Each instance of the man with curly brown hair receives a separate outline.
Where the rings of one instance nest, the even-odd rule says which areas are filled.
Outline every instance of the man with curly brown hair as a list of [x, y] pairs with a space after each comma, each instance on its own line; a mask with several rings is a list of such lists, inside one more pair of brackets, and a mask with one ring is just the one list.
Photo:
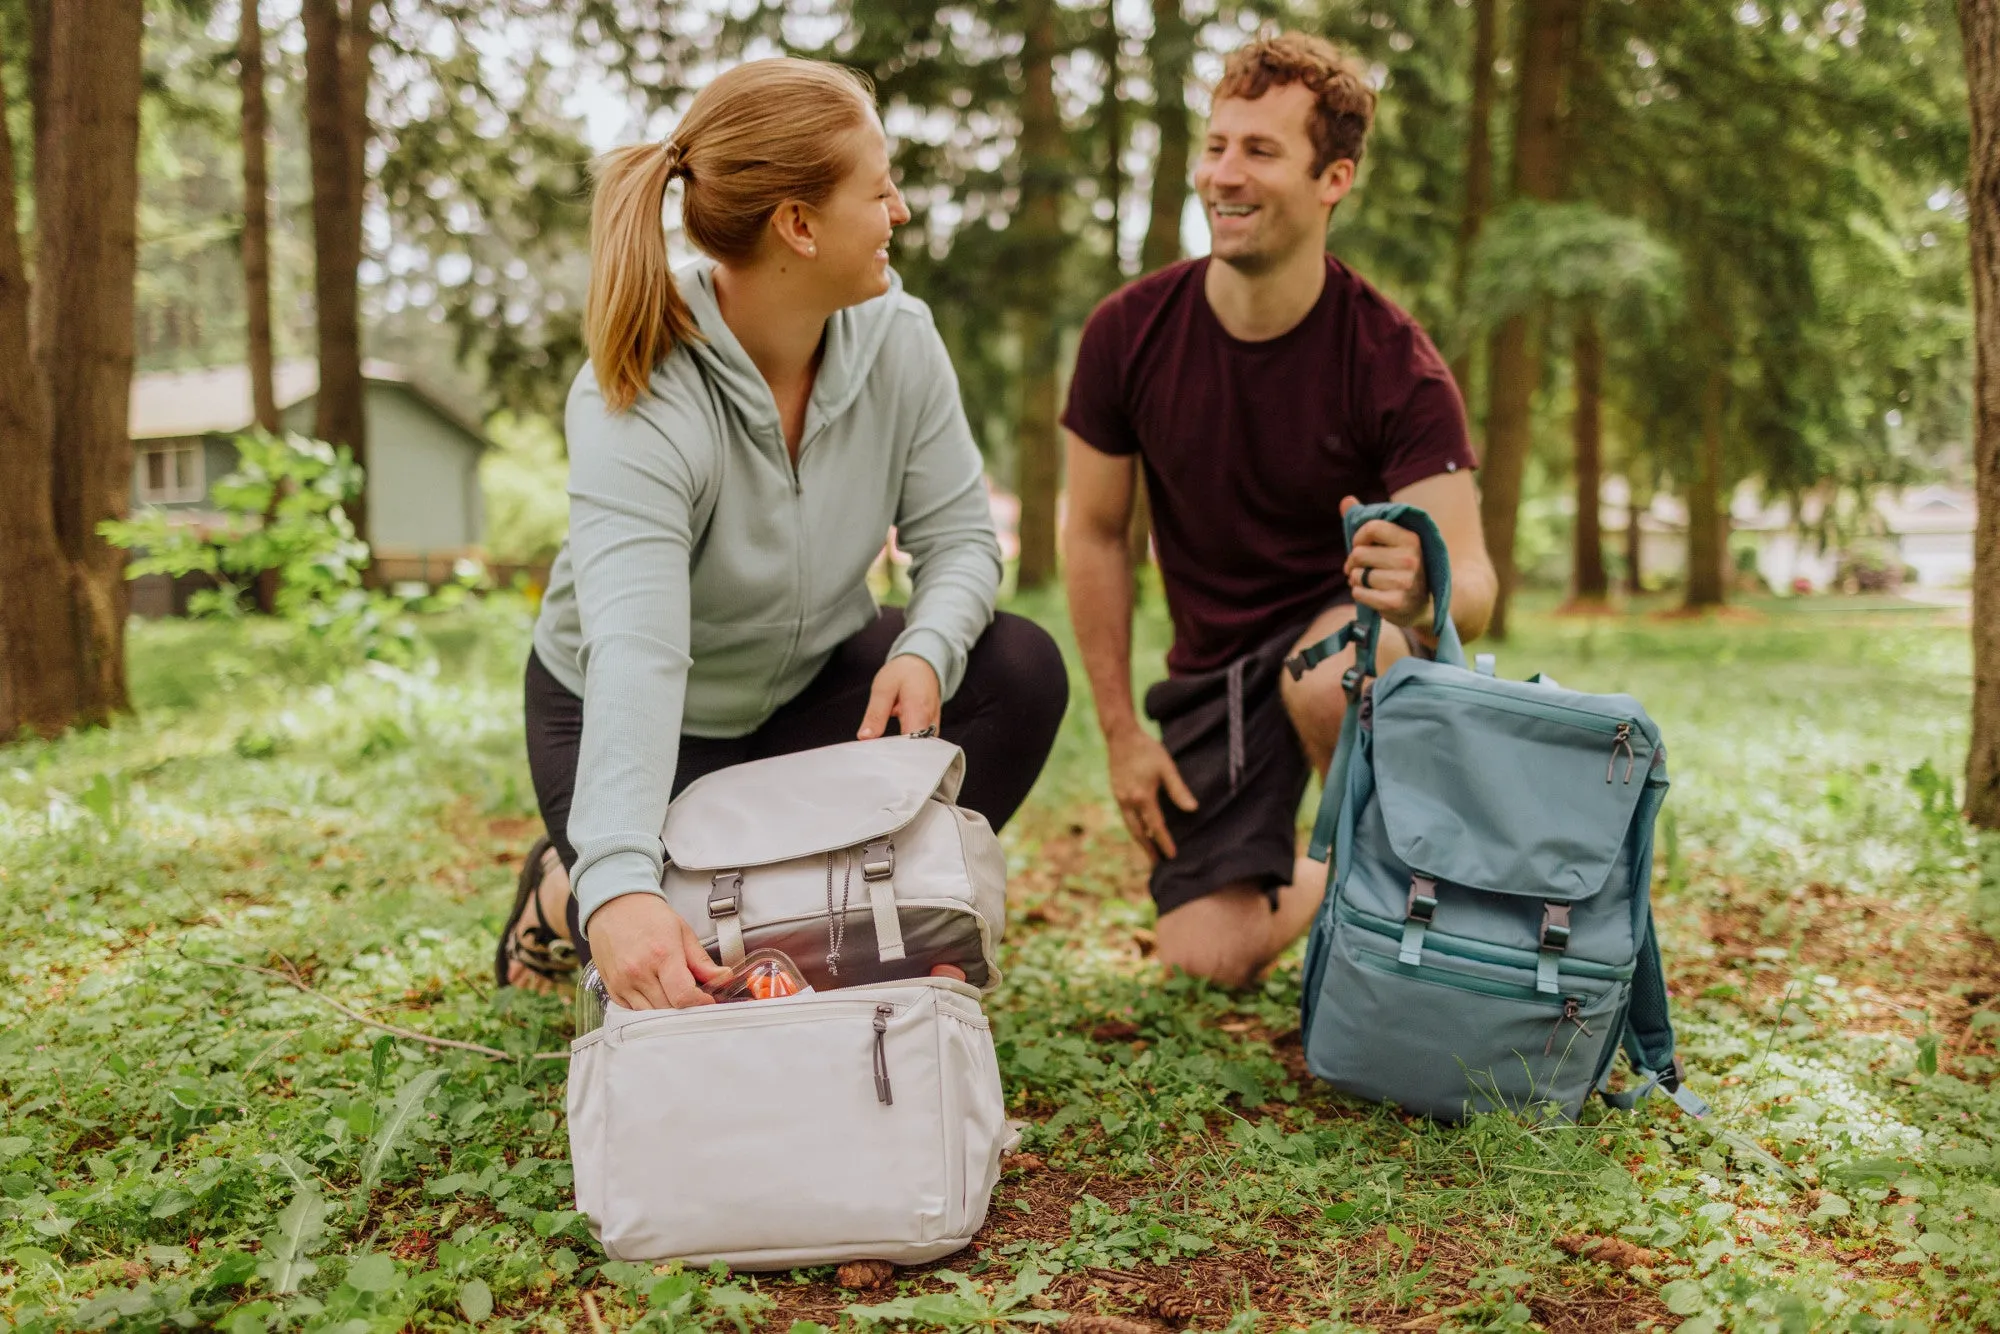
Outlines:
[[[1341, 679], [1353, 649], [1300, 680], [1281, 679], [1281, 660], [1353, 619], [1358, 601], [1402, 629], [1379, 644], [1379, 669], [1410, 652], [1429, 653], [1429, 595], [1414, 534], [1381, 522], [1366, 524], [1349, 552], [1340, 517], [1352, 504], [1393, 499], [1427, 509], [1444, 535], [1453, 563], [1453, 620], [1466, 641], [1485, 628], [1497, 587], [1480, 529], [1463, 402], [1444, 361], [1416, 322], [1325, 250], [1330, 215], [1353, 186], [1377, 99], [1363, 69], [1329, 41], [1285, 33], [1234, 52], [1219, 83], [1193, 180], [1212, 235], [1210, 255], [1148, 274], [1105, 299], [1085, 327], [1065, 414], [1069, 495], [1065, 539], [1069, 605], [1107, 743], [1112, 790], [1129, 831], [1152, 858], [1158, 956], [1168, 965], [1233, 986], [1249, 982], [1307, 928], [1325, 890], [1325, 868], [1296, 857], [1296, 814], [1311, 771], [1326, 772], [1345, 711]], [[1142, 465], [1174, 635], [1166, 679], [1147, 693], [1145, 712], [1162, 726], [1158, 740], [1139, 723], [1130, 688], [1131, 587], [1124, 538]]]

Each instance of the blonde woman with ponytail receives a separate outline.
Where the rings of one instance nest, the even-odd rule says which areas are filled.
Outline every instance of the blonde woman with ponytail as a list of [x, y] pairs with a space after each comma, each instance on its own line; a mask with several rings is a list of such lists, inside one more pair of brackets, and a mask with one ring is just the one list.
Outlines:
[[[592, 270], [585, 324], [591, 360], [573, 382], [566, 411], [572, 521], [536, 626], [525, 682], [528, 758], [547, 833], [527, 859], [496, 955], [497, 982], [545, 989], [593, 958], [612, 998], [631, 1009], [705, 1004], [700, 984], [721, 972], [660, 894], [661, 828], [668, 799], [696, 777], [727, 765], [844, 740], [934, 728], [966, 750], [968, 777], [959, 799], [999, 827], [1022, 802], [1046, 758], [1067, 701], [1067, 677], [1054, 641], [1028, 620], [994, 612], [1002, 565], [980, 466], [950, 363], [926, 305], [904, 292], [888, 261], [893, 229], [908, 220], [869, 88], [845, 69], [816, 62], [780, 58], [738, 65], [700, 91], [667, 142], [617, 149], [599, 164], [591, 225]], [[906, 609], [876, 607], [864, 578], [891, 528], [912, 560], [912, 595]], [[676, 271], [669, 264], [663, 213], [677, 185], [683, 233], [704, 257]]]

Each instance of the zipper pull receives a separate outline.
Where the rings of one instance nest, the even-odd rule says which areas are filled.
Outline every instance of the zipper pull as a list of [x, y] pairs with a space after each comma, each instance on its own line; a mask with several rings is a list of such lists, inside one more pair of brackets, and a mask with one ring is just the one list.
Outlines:
[[886, 1060], [885, 1037], [888, 1018], [893, 1014], [893, 1007], [885, 1004], [875, 1006], [873, 1021], [874, 1043], [873, 1053], [875, 1086], [879, 1102], [884, 1105], [893, 1105], [893, 1100]]
[[1624, 777], [1626, 785], [1631, 782], [1636, 760], [1635, 752], [1631, 742], [1632, 724], [1628, 721], [1618, 723], [1612, 744], [1611, 754], [1607, 763], [1606, 784], [1612, 784], [1616, 761], [1621, 747], [1628, 761]]
[[1580, 1016], [1580, 1000], [1573, 996], [1564, 998], [1561, 1014], [1557, 1017], [1545, 1046], [1544, 1055], [1552, 1055], [1554, 1041], [1561, 1032], [1564, 1023], [1572, 1023], [1586, 1036], [1595, 1036]]

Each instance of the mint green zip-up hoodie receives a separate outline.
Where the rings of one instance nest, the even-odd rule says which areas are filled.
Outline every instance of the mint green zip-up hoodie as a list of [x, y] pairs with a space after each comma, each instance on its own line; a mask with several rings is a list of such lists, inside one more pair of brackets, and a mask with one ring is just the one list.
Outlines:
[[626, 413], [611, 413], [588, 365], [572, 384], [566, 410], [571, 520], [534, 632], [535, 650], [550, 674], [584, 701], [583, 733], [568, 833], [578, 855], [572, 881], [584, 921], [613, 896], [661, 890], [662, 829], [682, 736], [733, 737], [750, 733], [806, 686], [839, 644], [872, 622], [877, 611], [864, 579], [892, 524], [912, 561], [907, 626], [890, 653], [915, 655], [934, 667], [946, 699], [958, 688], [970, 649], [992, 619], [1002, 568], [979, 457], [963, 413], [955, 373], [928, 310], [893, 278], [888, 294], [835, 314], [828, 323], [796, 468], [789, 459], [773, 394], [718, 312], [710, 262], [699, 262], [675, 275], [706, 341], [677, 347], [653, 374], [648, 392]]

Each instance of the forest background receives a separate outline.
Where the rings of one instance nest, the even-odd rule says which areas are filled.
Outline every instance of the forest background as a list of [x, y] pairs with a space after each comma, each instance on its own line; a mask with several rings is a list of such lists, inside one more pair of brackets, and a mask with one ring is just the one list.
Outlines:
[[[248, 362], [267, 425], [274, 358], [319, 358], [316, 435], [368, 460], [360, 374], [364, 351], [450, 384], [507, 447], [489, 466], [495, 555], [545, 559], [564, 528], [558, 404], [579, 362], [590, 155], [610, 144], [666, 134], [692, 91], [728, 61], [783, 51], [842, 61], [875, 80], [914, 219], [896, 238], [895, 265], [936, 311], [992, 474], [1020, 498], [1018, 587], [1054, 577], [1060, 462], [1055, 417], [1075, 334], [1095, 301], [1122, 282], [1202, 247], [1187, 175], [1209, 79], [1248, 35], [1286, 23], [1328, 34], [1363, 58], [1384, 100], [1356, 196], [1335, 218], [1331, 248], [1424, 322], [1450, 358], [1474, 418], [1487, 537], [1507, 599], [1522, 579], [1566, 583], [1579, 604], [1644, 585], [1636, 504], [1621, 542], [1603, 532], [1599, 496], [1610, 473], [1641, 503], [1666, 490], [1686, 502], [1685, 603], [1720, 605], [1733, 581], [1728, 498], [1748, 478], [1835, 545], [1866, 531], [1878, 489], [1976, 473], [1974, 346], [1995, 342], [1993, 300], [1977, 333], [1972, 288], [1992, 278], [1993, 129], [1971, 112], [1991, 100], [1990, 0], [1701, 4], [1648, 0], [1370, 0], [1366, 3], [1121, 0], [940, 6], [895, 0], [736, 0], [735, 4], [560, 0], [0, 0], [1, 178], [11, 180], [0, 235], [0, 457], [24, 481], [0, 519], [6, 673], [0, 673], [0, 731], [107, 718], [124, 706], [123, 555], [99, 530], [122, 515], [130, 458], [122, 408], [131, 371]], [[2000, 643], [1983, 646], [1969, 805], [1982, 824], [1999, 822]], [[1980, 543], [1989, 571], [2000, 567], [1990, 478]]]
[[[23, 1329], [559, 1328], [996, 1330], [1067, 1319], [1072, 1334], [1225, 1328], [1903, 1330], [2000, 1328], [1999, 841], [2000, 817], [2000, 1], [1383, 0], [1268, 5], [565, 0], [0, 0], [0, 737], [0, 1170], [0, 1320]], [[504, 591], [422, 616], [368, 582], [358, 474], [330, 449], [245, 438], [232, 573], [279, 616], [128, 624], [129, 383], [134, 370], [248, 363], [268, 426], [273, 361], [317, 358], [317, 436], [368, 462], [361, 356], [401, 361], [488, 422], [495, 555], [545, 557], [564, 529], [559, 400], [578, 363], [589, 157], [607, 145], [666, 134], [691, 91], [729, 60], [782, 50], [843, 60], [876, 80], [913, 213], [894, 262], [939, 315], [991, 473], [1022, 502], [1010, 606], [1068, 634], [1055, 589], [1056, 411], [1077, 328], [1104, 292], [1204, 244], [1186, 184], [1208, 83], [1231, 47], [1275, 24], [1327, 32], [1367, 60], [1384, 102], [1357, 193], [1338, 212], [1331, 248], [1428, 325], [1467, 391], [1489, 536], [1514, 602], [1512, 639], [1572, 686], [1634, 691], [1674, 735], [1676, 793], [1662, 820], [1656, 896], [1684, 1049], [1716, 1118], [1694, 1123], [1661, 1106], [1554, 1127], [1502, 1115], [1444, 1128], [1338, 1098], [1302, 1071], [1295, 961], [1236, 996], [1159, 974], [1139, 860], [1103, 807], [1103, 760], [1079, 678], [1057, 754], [1009, 839], [1008, 986], [988, 999], [1011, 1109], [1031, 1122], [979, 1243], [943, 1271], [743, 1278], [600, 1263], [568, 1189], [558, 1002], [483, 985], [512, 875], [538, 822], [519, 751], [519, 676], [530, 603]], [[1926, 479], [1975, 486], [1981, 509], [1969, 654], [1964, 616], [1843, 597], [1712, 614], [1743, 595], [1724, 509], [1740, 482], [1801, 507], [1836, 545], [1865, 531], [1871, 494]], [[1631, 543], [1596, 517], [1604, 477], [1687, 504], [1686, 577], [1643, 598]], [[1167, 628], [1146, 575], [1138, 670], [1156, 671]]]

